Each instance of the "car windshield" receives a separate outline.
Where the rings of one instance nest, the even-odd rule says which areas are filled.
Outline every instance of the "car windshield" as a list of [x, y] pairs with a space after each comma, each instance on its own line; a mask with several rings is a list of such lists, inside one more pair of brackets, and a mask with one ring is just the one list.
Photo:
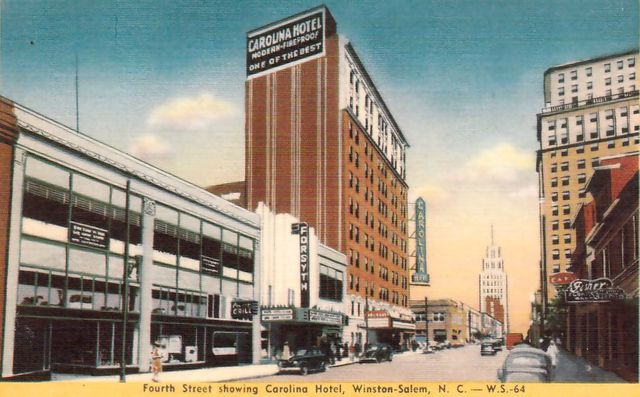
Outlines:
[[297, 349], [295, 353], [296, 356], [303, 356], [307, 354], [307, 349]]
[[382, 348], [379, 346], [371, 346], [366, 350], [369, 351], [376, 351], [378, 350]]

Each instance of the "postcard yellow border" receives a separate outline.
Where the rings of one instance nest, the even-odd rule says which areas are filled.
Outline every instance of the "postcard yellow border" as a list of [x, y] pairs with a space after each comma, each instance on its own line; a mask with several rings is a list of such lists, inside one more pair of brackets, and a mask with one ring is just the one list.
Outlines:
[[506, 395], [511, 396], [581, 396], [623, 396], [638, 395], [640, 388], [637, 384], [589, 384], [585, 383], [565, 384], [553, 384], [511, 383], [507, 384], [476, 382], [290, 382], [241, 382], [219, 383], [177, 382], [163, 383], [143, 382], [113, 383], [101, 382], [81, 383], [77, 382], [43, 383], [0, 383], [0, 395], [27, 397], [33, 396], [44, 397], [90, 396], [95, 397], [132, 396], [214, 396], [237, 397], [272, 396], [307, 397], [311, 396], [334, 397], [363, 397], [374, 396], [397, 397], [415, 396], [454, 397], [458, 396], [473, 397]]

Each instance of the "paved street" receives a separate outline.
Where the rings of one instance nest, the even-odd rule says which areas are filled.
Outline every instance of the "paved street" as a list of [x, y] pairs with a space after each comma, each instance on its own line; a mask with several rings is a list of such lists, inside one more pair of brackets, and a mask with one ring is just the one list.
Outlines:
[[[262, 382], [323, 381], [479, 381], [496, 382], [497, 369], [501, 366], [508, 353], [505, 349], [494, 356], [480, 356], [480, 345], [468, 345], [462, 348], [439, 351], [429, 355], [411, 352], [396, 355], [392, 362], [355, 364], [330, 368], [325, 373], [313, 373], [303, 377], [297, 374], [283, 374], [256, 379]], [[622, 379], [610, 372], [605, 371], [588, 363], [584, 360], [562, 350], [559, 359], [559, 365], [556, 370], [554, 382], [561, 383], [583, 382], [590, 383], [626, 383]]]
[[305, 377], [295, 374], [284, 374], [258, 379], [265, 382], [276, 381], [280, 382], [301, 381], [410, 381], [495, 381], [497, 369], [503, 362], [506, 352], [500, 352], [495, 356], [480, 356], [480, 345], [470, 345], [461, 348], [439, 351], [433, 354], [407, 353], [396, 355], [392, 362], [355, 364], [331, 368], [323, 373], [314, 373]]

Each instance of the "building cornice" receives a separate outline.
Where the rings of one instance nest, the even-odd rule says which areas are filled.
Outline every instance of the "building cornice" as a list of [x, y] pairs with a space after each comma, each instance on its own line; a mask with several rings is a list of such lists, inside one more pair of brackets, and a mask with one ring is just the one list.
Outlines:
[[257, 215], [210, 193], [200, 187], [167, 172], [159, 169], [139, 159], [76, 131], [21, 105], [15, 104], [17, 119], [17, 127], [21, 130], [32, 134], [62, 147], [78, 153], [85, 157], [111, 168], [119, 170], [123, 174], [133, 177], [207, 208], [211, 209], [232, 219], [256, 228], [260, 227], [260, 221]]
[[638, 54], [638, 48], [632, 49], [617, 53], [607, 54], [598, 57], [570, 62], [550, 67], [544, 73], [544, 77], [554, 71], [575, 67], [582, 65], [598, 62], [623, 56]]

